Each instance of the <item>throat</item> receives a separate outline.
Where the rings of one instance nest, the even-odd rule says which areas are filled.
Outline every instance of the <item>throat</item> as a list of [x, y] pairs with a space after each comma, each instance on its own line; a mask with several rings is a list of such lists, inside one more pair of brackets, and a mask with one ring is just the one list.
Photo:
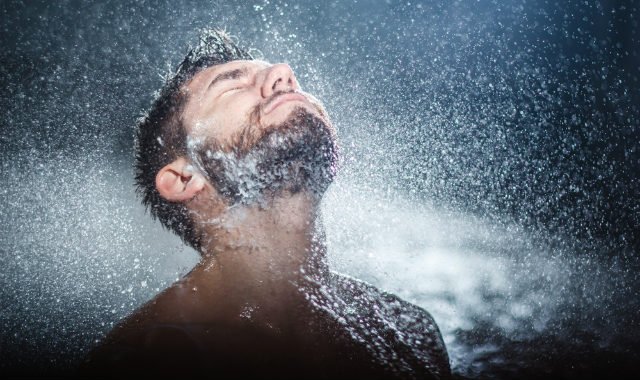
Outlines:
[[224, 310], [225, 318], [250, 318], [255, 322], [285, 328], [290, 323], [291, 313], [305, 302], [304, 292], [300, 289], [308, 283], [310, 278], [317, 278], [326, 275], [325, 252], [321, 229], [316, 222], [317, 206], [312, 197], [299, 193], [273, 202], [267, 207], [234, 207], [215, 219], [208, 222], [205, 236], [211, 237], [203, 246], [201, 261], [188, 276], [191, 285], [203, 290], [209, 301], [219, 306], [218, 310]]

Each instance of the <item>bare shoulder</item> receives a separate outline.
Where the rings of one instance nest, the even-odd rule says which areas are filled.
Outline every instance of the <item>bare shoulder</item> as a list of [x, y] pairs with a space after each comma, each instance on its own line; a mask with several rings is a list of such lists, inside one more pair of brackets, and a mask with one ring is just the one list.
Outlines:
[[178, 282], [165, 290], [143, 305], [116, 325], [99, 344], [92, 349], [86, 357], [83, 370], [90, 372], [100, 371], [114, 367], [121, 367], [130, 366], [130, 362], [134, 360], [140, 360], [140, 354], [152, 347], [160, 347], [169, 342], [174, 345], [182, 346], [185, 353], [195, 346], [193, 341], [180, 325], [181, 314], [189, 309], [190, 297], [183, 291], [183, 286]]
[[366, 300], [368, 305], [377, 308], [380, 312], [384, 313], [386, 317], [390, 317], [405, 328], [412, 330], [419, 329], [426, 333], [435, 333], [439, 336], [440, 332], [434, 319], [430, 313], [424, 309], [416, 305], [406, 301], [393, 294], [377, 288], [370, 284], [360, 280], [341, 274], [335, 274], [336, 281], [339, 287], [345, 290], [361, 300]]
[[144, 304], [123, 320], [106, 336], [105, 342], [119, 341], [139, 331], [143, 331], [151, 326], [179, 323], [182, 315], [188, 312], [191, 305], [196, 303], [191, 301], [192, 297], [189, 292], [185, 290], [186, 284], [182, 282], [177, 282], [157, 295], [152, 299]]
[[400, 366], [425, 369], [427, 373], [436, 378], [450, 378], [450, 368], [448, 354], [439, 329], [432, 315], [424, 309], [402, 299], [395, 295], [377, 288], [365, 282], [340, 274], [334, 274], [333, 280], [334, 286], [343, 299], [352, 301], [345, 303], [346, 314], [356, 315], [367, 326], [361, 333], [369, 340], [374, 340], [380, 356], [399, 355], [404, 362]]

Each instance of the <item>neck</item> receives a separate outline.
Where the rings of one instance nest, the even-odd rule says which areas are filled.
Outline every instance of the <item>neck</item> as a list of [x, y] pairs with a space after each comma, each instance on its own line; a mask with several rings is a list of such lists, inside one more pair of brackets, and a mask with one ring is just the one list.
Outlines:
[[259, 318], [266, 319], [270, 325], [286, 325], [292, 308], [303, 300], [303, 295], [299, 287], [308, 283], [307, 278], [318, 278], [326, 275], [327, 269], [324, 259], [324, 243], [320, 229], [317, 225], [318, 201], [303, 193], [276, 199], [265, 206], [238, 206], [230, 208], [217, 217], [206, 222], [205, 235], [208, 239], [203, 243], [202, 260], [190, 275], [212, 290], [212, 295], [218, 297], [233, 314], [246, 306], [263, 314]]

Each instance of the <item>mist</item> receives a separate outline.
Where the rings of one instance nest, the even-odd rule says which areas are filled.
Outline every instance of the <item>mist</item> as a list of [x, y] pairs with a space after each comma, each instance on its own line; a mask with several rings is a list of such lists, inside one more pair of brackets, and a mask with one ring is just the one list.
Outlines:
[[323, 102], [336, 125], [342, 153], [340, 172], [323, 199], [322, 218], [327, 233], [330, 267], [391, 292], [430, 311], [441, 329], [456, 378], [526, 378], [561, 374], [567, 378], [626, 373], [637, 363], [640, 224], [639, 139], [640, 108], [638, 6], [631, 2], [459, 1], [388, 1], [344, 2], [279, 1], [155, 3], [95, 2], [2, 2], [1, 96], [0, 171], [3, 181], [0, 212], [1, 362], [1, 369], [53, 373], [75, 367], [89, 348], [120, 320], [184, 274], [198, 261], [198, 254], [150, 218], [135, 195], [133, 181], [134, 125], [151, 103], [164, 75], [179, 63], [202, 26], [223, 27], [255, 55], [270, 62], [288, 62], [303, 88]]

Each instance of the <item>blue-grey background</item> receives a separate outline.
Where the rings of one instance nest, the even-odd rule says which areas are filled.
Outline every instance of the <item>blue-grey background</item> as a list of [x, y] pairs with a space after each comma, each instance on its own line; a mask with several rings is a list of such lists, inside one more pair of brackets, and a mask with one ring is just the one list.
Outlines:
[[442, 330], [457, 378], [520, 378], [550, 375], [578, 378], [625, 374], [637, 366], [639, 341], [640, 155], [639, 151], [640, 81], [639, 5], [631, 1], [395, 1], [255, 1], [122, 2], [118, 1], [1, 2], [0, 7], [0, 177], [0, 365], [4, 371], [51, 374], [75, 367], [87, 349], [119, 320], [188, 270], [198, 256], [148, 218], [134, 196], [132, 179], [133, 127], [163, 81], [160, 77], [179, 62], [201, 26], [222, 26], [266, 60], [289, 62], [303, 87], [324, 101], [339, 130], [343, 153], [341, 174], [326, 196], [323, 208], [332, 267], [396, 293], [432, 312]]

